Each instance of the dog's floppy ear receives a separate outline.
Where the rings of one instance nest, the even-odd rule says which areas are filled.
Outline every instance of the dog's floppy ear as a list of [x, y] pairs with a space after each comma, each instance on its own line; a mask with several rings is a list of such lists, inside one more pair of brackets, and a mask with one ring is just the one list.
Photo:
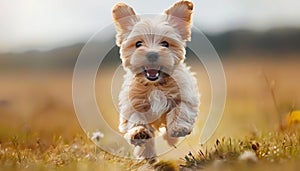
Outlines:
[[112, 11], [113, 17], [114, 22], [116, 27], [117, 32], [116, 39], [116, 43], [119, 47], [120, 46], [122, 42], [128, 35], [132, 29], [132, 28], [139, 20], [134, 11], [131, 7], [124, 3], [119, 3], [114, 6]]
[[179, 31], [179, 33], [184, 41], [186, 41], [190, 40], [191, 34], [191, 17], [193, 10], [193, 3], [189, 1], [187, 1], [183, 0], [185, 1], [180, 1], [176, 3], [171, 7], [165, 11], [165, 14], [168, 15], [168, 22], [175, 28]]

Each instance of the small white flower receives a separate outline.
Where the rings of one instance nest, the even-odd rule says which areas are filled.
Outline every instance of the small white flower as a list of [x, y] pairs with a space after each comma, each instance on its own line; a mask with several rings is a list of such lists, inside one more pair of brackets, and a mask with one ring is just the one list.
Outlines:
[[252, 162], [256, 163], [258, 160], [257, 156], [256, 155], [253, 151], [245, 151], [237, 158], [241, 161]]
[[101, 138], [105, 137], [104, 136], [104, 134], [102, 132], [98, 131], [97, 132], [93, 132], [91, 139], [94, 141], [99, 142]]

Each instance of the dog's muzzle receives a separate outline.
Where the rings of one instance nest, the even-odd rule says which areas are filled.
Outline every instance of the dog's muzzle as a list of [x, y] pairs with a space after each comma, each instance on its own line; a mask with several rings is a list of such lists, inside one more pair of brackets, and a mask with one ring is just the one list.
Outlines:
[[157, 52], [151, 52], [153, 51], [146, 53], [146, 57], [149, 63], [151, 63], [149, 66], [145, 66], [144, 69], [145, 75], [148, 80], [153, 81], [157, 80], [159, 78], [160, 74], [160, 67], [154, 64], [158, 61], [159, 55]]

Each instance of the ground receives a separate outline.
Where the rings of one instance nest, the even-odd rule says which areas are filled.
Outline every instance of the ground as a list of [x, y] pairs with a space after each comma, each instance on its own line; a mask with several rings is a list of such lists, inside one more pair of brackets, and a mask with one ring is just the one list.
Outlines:
[[[192, 66], [192, 70], [196, 72], [202, 94], [200, 114], [192, 135], [171, 151], [160, 156], [161, 163], [155, 166], [158, 171], [170, 167], [183, 170], [216, 170], [220, 167], [224, 170], [271, 170], [294, 170], [300, 166], [297, 161], [300, 156], [300, 137], [296, 122], [288, 123], [289, 113], [300, 108], [299, 69], [299, 61], [295, 59], [276, 60], [271, 58], [253, 59], [249, 57], [244, 59], [232, 58], [223, 61], [225, 73], [227, 80], [227, 97], [226, 106], [222, 120], [215, 134], [204, 144], [198, 143], [200, 133], [210, 107], [210, 95], [211, 91], [207, 74], [203, 67]], [[0, 170], [137, 170], [146, 166], [145, 162], [138, 162], [133, 160], [116, 157], [98, 148], [86, 135], [80, 126], [73, 108], [72, 97], [72, 70], [59, 71], [21, 70], [14, 70], [0, 71], [1, 88], [0, 96]], [[97, 102], [105, 120], [116, 131], [118, 114], [114, 107], [114, 99], [106, 99], [111, 96], [110, 86], [113, 70], [105, 68], [96, 81]], [[251, 152], [257, 160], [252, 160], [251, 156], [244, 160], [239, 157], [246, 151]]]

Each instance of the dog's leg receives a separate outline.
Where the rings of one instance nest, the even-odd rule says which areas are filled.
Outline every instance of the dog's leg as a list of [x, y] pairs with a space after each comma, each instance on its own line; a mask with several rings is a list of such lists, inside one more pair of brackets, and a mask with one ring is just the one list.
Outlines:
[[170, 137], [183, 137], [191, 133], [192, 129], [193, 129], [193, 125], [196, 119], [197, 113], [198, 112], [197, 107], [186, 104], [188, 103], [182, 102], [180, 102], [182, 103], [172, 109], [168, 114], [167, 112], [167, 132]]
[[134, 154], [136, 158], [141, 159], [153, 160], [156, 156], [156, 154], [154, 146], [154, 128], [149, 125], [146, 121], [146, 119], [143, 114], [141, 114], [135, 113], [137, 114], [132, 114], [127, 123], [128, 129], [127, 133], [124, 136], [130, 144], [134, 145]]
[[128, 121], [127, 122], [127, 127], [128, 129], [125, 135], [124, 136], [128, 141], [130, 143], [134, 145], [140, 145], [146, 143], [148, 140], [149, 139], [154, 137], [154, 130], [151, 126], [150, 127], [146, 121], [146, 118], [141, 114], [132, 114]]
[[163, 139], [167, 141], [168, 145], [176, 148], [176, 143], [178, 142], [178, 138], [174, 137], [170, 137], [166, 131], [163, 135]]
[[118, 127], [120, 132], [122, 133], [126, 133], [127, 130], [127, 126], [128, 120], [127, 120], [121, 116], [120, 115], [119, 122], [119, 126]]
[[134, 156], [138, 159], [145, 159], [150, 163], [152, 163], [156, 161], [156, 156], [155, 143], [154, 138], [150, 138], [149, 140], [148, 138], [148, 141], [141, 145], [138, 145], [134, 147]]
[[140, 146], [144, 144], [150, 140], [150, 139], [154, 137], [154, 135], [152, 131], [151, 130], [148, 125], [138, 125], [128, 130], [128, 131], [124, 136], [130, 144], [134, 145], [135, 146]]

